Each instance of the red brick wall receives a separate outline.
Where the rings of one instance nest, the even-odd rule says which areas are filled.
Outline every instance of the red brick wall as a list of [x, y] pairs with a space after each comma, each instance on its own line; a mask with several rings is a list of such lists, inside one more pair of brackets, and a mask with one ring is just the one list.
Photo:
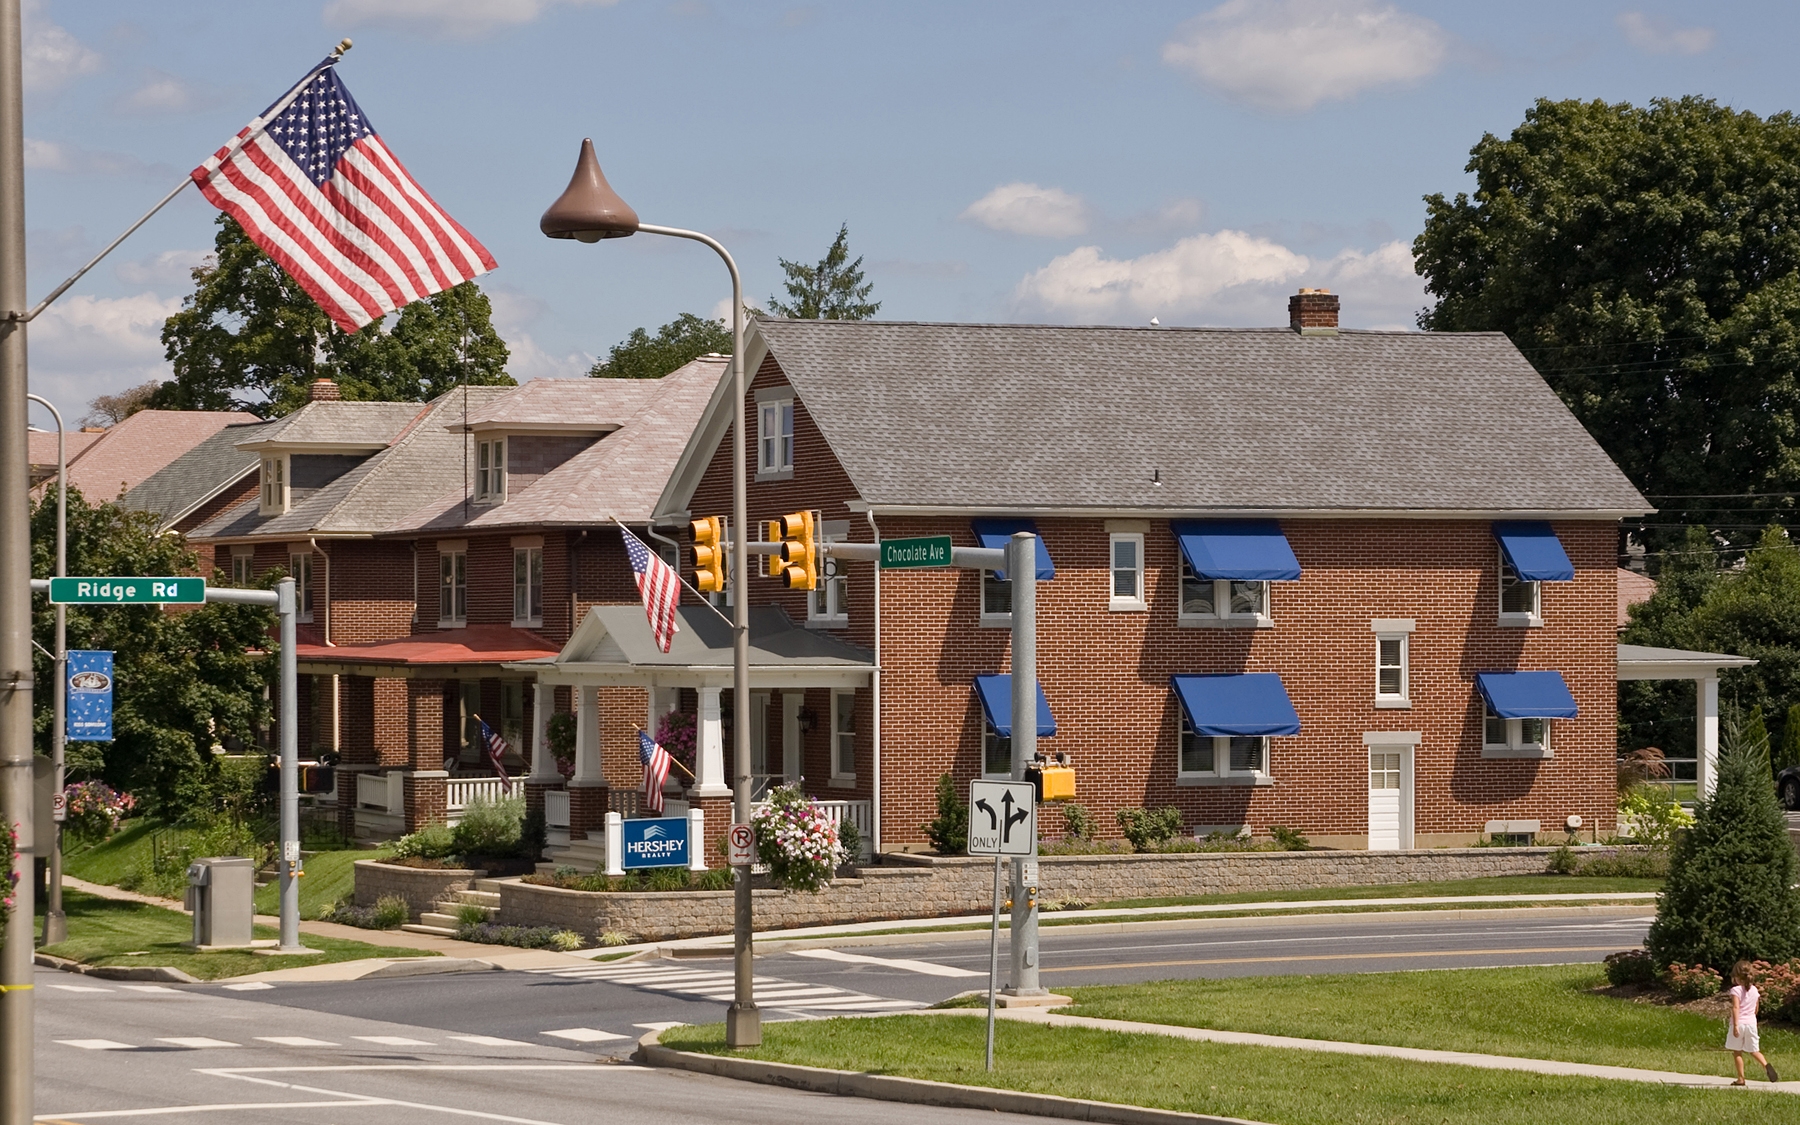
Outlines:
[[[259, 478], [255, 472], [243, 481], [202, 505], [173, 525], [173, 529], [185, 535], [208, 522], [221, 513], [259, 495]], [[214, 584], [229, 585], [230, 571], [229, 561], [230, 553], [229, 547], [217, 548], [211, 543], [190, 543], [189, 545], [200, 558], [195, 572], [202, 575], [213, 575], [220, 559], [224, 560], [224, 574], [214, 579]]]

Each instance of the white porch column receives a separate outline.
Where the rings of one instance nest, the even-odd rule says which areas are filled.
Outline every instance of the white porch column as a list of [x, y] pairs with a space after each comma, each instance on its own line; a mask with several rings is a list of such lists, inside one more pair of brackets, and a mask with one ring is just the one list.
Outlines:
[[532, 770], [526, 781], [534, 783], [550, 784], [562, 781], [547, 739], [547, 725], [553, 705], [554, 688], [540, 680], [533, 684], [533, 718], [530, 739]]
[[698, 688], [699, 712], [697, 717], [698, 765], [698, 783], [691, 795], [699, 798], [731, 796], [732, 791], [726, 780], [723, 759], [722, 725], [720, 709], [721, 688], [715, 684]]
[[589, 685], [575, 686], [577, 731], [575, 762], [571, 784], [577, 786], [596, 786], [605, 784], [600, 749], [600, 727], [597, 688]]
[[1719, 745], [1718, 696], [1719, 679], [1716, 674], [1696, 678], [1696, 766], [1699, 796], [1710, 797], [1716, 785], [1716, 770]]

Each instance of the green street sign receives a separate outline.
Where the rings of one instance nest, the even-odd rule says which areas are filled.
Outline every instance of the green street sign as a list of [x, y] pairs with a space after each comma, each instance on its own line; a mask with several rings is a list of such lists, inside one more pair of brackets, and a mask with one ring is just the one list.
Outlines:
[[885, 569], [897, 569], [939, 567], [949, 567], [952, 560], [952, 542], [950, 536], [927, 536], [919, 537], [883, 540], [881, 544], [880, 566]]
[[198, 604], [205, 601], [205, 580], [200, 577], [135, 577], [59, 577], [50, 579], [49, 598], [52, 603], [71, 604]]

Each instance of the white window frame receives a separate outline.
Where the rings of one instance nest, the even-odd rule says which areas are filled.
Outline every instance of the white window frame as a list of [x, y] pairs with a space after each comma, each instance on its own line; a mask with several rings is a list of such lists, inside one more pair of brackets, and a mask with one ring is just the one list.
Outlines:
[[[1376, 619], [1370, 623], [1375, 642], [1375, 681], [1374, 706], [1379, 709], [1406, 709], [1412, 706], [1410, 691], [1410, 638], [1416, 627], [1415, 621], [1408, 619]], [[1387, 644], [1397, 644], [1399, 649], [1399, 692], [1384, 692], [1382, 685], [1382, 671], [1390, 665], [1384, 664], [1382, 647]]]
[[[1525, 581], [1517, 578], [1515, 571], [1496, 544], [1498, 557], [1497, 576], [1497, 599], [1498, 625], [1508, 627], [1539, 627], [1543, 626], [1542, 607], [1542, 583], [1538, 581]], [[1509, 587], [1526, 587], [1530, 589], [1531, 607], [1530, 611], [1510, 610], [1506, 609], [1506, 595]]]
[[285, 513], [289, 508], [290, 497], [288, 456], [284, 454], [266, 454], [262, 459], [260, 474], [259, 515], [277, 515]]
[[512, 625], [519, 627], [537, 627], [543, 624], [543, 546], [520, 543], [513, 547], [513, 608]]
[[[468, 575], [467, 553], [466, 544], [453, 547], [439, 546], [439, 628], [455, 628], [467, 626]], [[460, 605], [457, 594], [460, 589]]]
[[[1262, 735], [1257, 739], [1261, 744], [1261, 767], [1249, 770], [1235, 769], [1231, 763], [1231, 737], [1206, 735], [1195, 732], [1185, 712], [1182, 716], [1177, 745], [1177, 785], [1263, 785], [1274, 784], [1271, 769], [1272, 739]], [[1212, 768], [1205, 770], [1187, 770], [1184, 764], [1184, 751], [1189, 741], [1196, 739], [1210, 739], [1212, 750]]]
[[504, 437], [480, 440], [476, 444], [474, 499], [476, 503], [491, 505], [505, 503], [507, 480], [506, 441]]
[[822, 628], [841, 628], [848, 626], [848, 576], [840, 570], [838, 560], [828, 556], [824, 561], [817, 589], [807, 592], [807, 626]]
[[[1001, 579], [998, 571], [982, 570], [980, 574], [979, 607], [978, 624], [983, 627], [1010, 627], [1012, 619], [1011, 606], [1012, 589], [1010, 579]], [[1007, 609], [1002, 612], [989, 611], [989, 594], [1005, 594]]]
[[758, 431], [757, 438], [757, 479], [784, 479], [791, 476], [794, 470], [794, 438], [795, 418], [794, 397], [790, 396], [759, 398], [757, 404]]
[[[1551, 724], [1554, 720], [1542, 718], [1503, 719], [1493, 714], [1483, 700], [1482, 753], [1483, 758], [1552, 758]], [[1493, 742], [1489, 740], [1490, 726], [1499, 723], [1505, 723], [1506, 742]], [[1537, 735], [1536, 741], [1527, 740], [1532, 733]]]
[[230, 555], [230, 573], [232, 586], [250, 588], [254, 583], [254, 547], [232, 547]]
[[311, 550], [302, 552], [291, 552], [289, 558], [289, 572], [296, 584], [296, 621], [302, 623], [310, 623], [314, 622], [313, 564]]
[[[1146, 610], [1145, 587], [1144, 533], [1139, 532], [1111, 532], [1108, 538], [1108, 608], [1112, 611], [1134, 612]], [[1134, 549], [1135, 567], [1119, 567], [1116, 553], [1121, 544], [1128, 544]], [[1122, 595], [1117, 592], [1120, 573], [1133, 573], [1134, 595]]]
[[[1274, 626], [1271, 611], [1272, 583], [1262, 580], [1248, 583], [1225, 579], [1208, 579], [1196, 576], [1184, 554], [1179, 559], [1180, 592], [1178, 596], [1178, 610], [1177, 625], [1186, 627], [1267, 628]], [[1186, 590], [1189, 583], [1210, 582], [1213, 588], [1214, 613], [1202, 614], [1188, 612]], [[1240, 614], [1232, 612], [1233, 586], [1254, 585], [1260, 587], [1262, 611], [1254, 614]]]
[[[855, 782], [855, 693], [850, 691], [835, 691], [831, 691], [830, 717], [830, 780], [839, 783]], [[841, 729], [847, 717], [850, 724], [849, 730]], [[846, 752], [850, 769], [843, 768]]]
[[[1011, 761], [1012, 763], [1011, 736], [1001, 737], [991, 722], [987, 722], [984, 716], [981, 750], [982, 778], [989, 780], [1008, 780], [1012, 777]], [[989, 769], [991, 754], [997, 753], [1001, 743], [1006, 747], [1006, 769], [996, 772]]]

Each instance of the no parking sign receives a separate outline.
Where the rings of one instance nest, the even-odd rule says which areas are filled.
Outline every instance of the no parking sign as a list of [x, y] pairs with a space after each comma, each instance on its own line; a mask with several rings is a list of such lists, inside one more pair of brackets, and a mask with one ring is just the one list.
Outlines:
[[728, 866], [747, 867], [754, 863], [754, 834], [752, 826], [748, 824], [732, 824], [728, 836]]

